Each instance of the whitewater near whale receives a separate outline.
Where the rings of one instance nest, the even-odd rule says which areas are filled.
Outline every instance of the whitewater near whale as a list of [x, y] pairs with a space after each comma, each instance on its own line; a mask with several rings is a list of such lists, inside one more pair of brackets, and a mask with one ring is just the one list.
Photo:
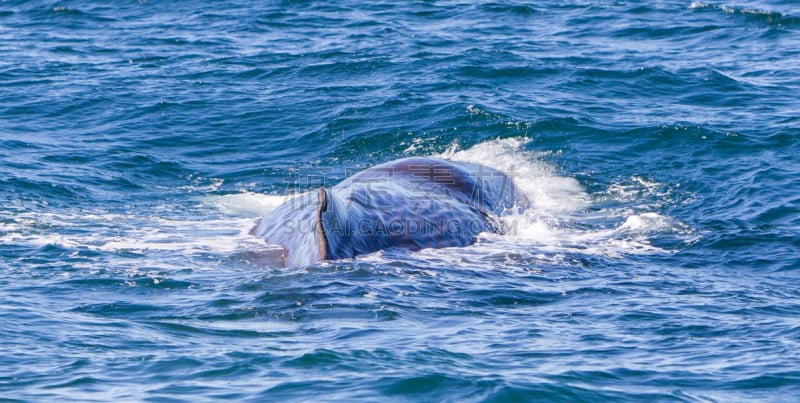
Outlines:
[[267, 244], [281, 247], [280, 260], [283, 265], [293, 267], [310, 265], [325, 260], [349, 258], [393, 247], [414, 250], [468, 245], [473, 243], [480, 232], [502, 232], [502, 227], [497, 219], [506, 214], [522, 211], [529, 207], [529, 201], [508, 175], [498, 170], [479, 164], [420, 157], [412, 157], [393, 161], [369, 168], [346, 179], [332, 188], [321, 187], [293, 198], [268, 213], [258, 220], [250, 233], [265, 240]]

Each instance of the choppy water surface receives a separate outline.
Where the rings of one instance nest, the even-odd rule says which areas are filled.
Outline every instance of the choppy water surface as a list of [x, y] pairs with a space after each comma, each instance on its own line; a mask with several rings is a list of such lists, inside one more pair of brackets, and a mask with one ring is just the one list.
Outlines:
[[[0, 364], [0, 400], [238, 400], [584, 400], [786, 401], [800, 392], [800, 6], [790, 2], [473, 2], [241, 2], [164, 2], [0, 1]], [[474, 246], [413, 252], [394, 250], [301, 268], [269, 267], [268, 246], [247, 234], [255, 219], [293, 194], [337, 182], [366, 167], [406, 156], [431, 156], [488, 164], [513, 176], [535, 208], [505, 219], [508, 235], [483, 234]]]

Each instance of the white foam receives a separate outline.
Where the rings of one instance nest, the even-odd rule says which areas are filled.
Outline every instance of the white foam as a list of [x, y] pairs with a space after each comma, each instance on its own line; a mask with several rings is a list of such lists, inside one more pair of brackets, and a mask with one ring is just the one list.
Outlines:
[[553, 217], [585, 209], [588, 205], [588, 196], [584, 189], [576, 179], [569, 177], [557, 175], [553, 167], [540, 160], [549, 153], [536, 153], [524, 150], [523, 147], [530, 139], [509, 138], [493, 140], [478, 144], [466, 150], [459, 150], [456, 143], [437, 157], [451, 160], [483, 164], [506, 173], [525, 194], [533, 206], [538, 217]]
[[22, 244], [38, 247], [50, 245], [78, 249], [108, 252], [124, 252], [143, 253], [149, 251], [161, 251], [180, 252], [188, 255], [200, 253], [230, 253], [240, 250], [244, 247], [250, 248], [255, 244], [247, 233], [253, 224], [252, 218], [236, 217], [226, 217], [218, 219], [177, 220], [160, 217], [107, 214], [41, 213], [27, 213], [18, 215], [18, 230], [0, 235], [3, 242]]
[[668, 230], [676, 227], [675, 221], [673, 219], [651, 212], [629, 216], [623, 224], [619, 227], [619, 231], [638, 234], [643, 234]]
[[[633, 176], [592, 195], [574, 178], [560, 173], [556, 167], [545, 161], [554, 153], [525, 150], [528, 139], [498, 139], [484, 142], [462, 151], [455, 142], [446, 152], [433, 156], [452, 160], [485, 164], [508, 174], [529, 199], [532, 207], [526, 211], [500, 218], [507, 234], [482, 233], [477, 244], [462, 248], [432, 249], [414, 252], [413, 256], [431, 261], [451, 262], [455, 257], [469, 261], [507, 261], [521, 258], [553, 262], [575, 253], [614, 256], [633, 254], [670, 252], [651, 245], [651, 240], [665, 234], [691, 234], [691, 229], [674, 218], [657, 213], [665, 199], [672, 197], [669, 187], [650, 179]], [[101, 211], [73, 213], [31, 213], [16, 214], [0, 224], [0, 242], [37, 246], [58, 245], [73, 249], [86, 249], [107, 252], [126, 252], [145, 253], [155, 251], [185, 255], [211, 254], [226, 255], [241, 252], [259, 252], [267, 248], [263, 241], [248, 234], [256, 219], [296, 195], [268, 195], [248, 192], [207, 196], [199, 200], [202, 217], [182, 219], [167, 218], [156, 215], [116, 214]], [[382, 260], [383, 253], [379, 252], [360, 258], [367, 261]]]
[[700, 1], [693, 1], [688, 8], [688, 9], [692, 10], [695, 9], [699, 9], [711, 7], [708, 4]]
[[295, 196], [296, 195], [272, 195], [249, 192], [242, 192], [234, 194], [210, 196], [205, 199], [205, 203], [218, 209], [227, 214], [251, 217], [258, 217], [263, 215]]
[[721, 8], [725, 13], [730, 14], [747, 14], [759, 16], [770, 16], [778, 18], [782, 18], [784, 14], [768, 10], [757, 9], [745, 8], [740, 8], [723, 5]]
[[[530, 254], [545, 251], [550, 253], [569, 252], [615, 256], [624, 254], [663, 253], [668, 252], [650, 244], [652, 237], [660, 234], [686, 232], [688, 227], [676, 220], [653, 212], [640, 212], [644, 209], [660, 207], [671, 196], [669, 188], [654, 181], [635, 176], [624, 182], [613, 184], [604, 192], [591, 197], [575, 178], [558, 174], [553, 166], [542, 160], [553, 154], [527, 151], [523, 147], [531, 140], [511, 138], [488, 141], [462, 151], [456, 144], [437, 157], [453, 160], [483, 164], [502, 171], [510, 176], [531, 202], [532, 207], [524, 212], [503, 217], [501, 221], [507, 231], [505, 235], [482, 234], [482, 242], [475, 246], [490, 254], [516, 252]], [[594, 209], [594, 196], [604, 203], [611, 201], [619, 207]], [[608, 228], [608, 222], [618, 222], [616, 227]]]

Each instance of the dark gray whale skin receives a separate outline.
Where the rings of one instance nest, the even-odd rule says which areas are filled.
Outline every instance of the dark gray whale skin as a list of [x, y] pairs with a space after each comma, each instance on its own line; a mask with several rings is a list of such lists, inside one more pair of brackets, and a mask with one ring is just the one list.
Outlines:
[[294, 267], [305, 266], [325, 260], [349, 258], [393, 247], [397, 247], [413, 250], [469, 245], [475, 242], [477, 234], [485, 231], [502, 232], [495, 219], [507, 213], [527, 209], [530, 203], [505, 173], [482, 165], [429, 158], [412, 157], [393, 161], [369, 168], [350, 177], [330, 189], [320, 188], [297, 197], [281, 205], [258, 220], [250, 233], [264, 239], [268, 244], [278, 245], [283, 249], [282, 264]]

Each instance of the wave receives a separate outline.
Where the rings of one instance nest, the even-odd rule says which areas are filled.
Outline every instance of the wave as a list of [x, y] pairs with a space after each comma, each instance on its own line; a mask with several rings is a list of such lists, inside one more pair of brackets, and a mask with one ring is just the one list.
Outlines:
[[691, 10], [707, 10], [720, 11], [732, 16], [743, 19], [745, 21], [762, 24], [772, 27], [793, 28], [800, 26], [800, 18], [777, 11], [768, 9], [763, 9], [737, 5], [723, 5], [711, 4], [700, 1], [694, 1], [687, 7]]
[[[611, 184], [605, 190], [589, 193], [576, 178], [563, 174], [547, 159], [557, 156], [559, 152], [526, 150], [532, 140], [526, 138], [509, 138], [486, 141], [462, 150], [456, 141], [446, 151], [430, 156], [458, 161], [481, 163], [503, 171], [512, 178], [531, 201], [533, 207], [525, 212], [501, 218], [507, 234], [482, 234], [475, 245], [459, 249], [458, 255], [465, 254], [479, 261], [511, 256], [522, 259], [538, 256], [546, 260], [561, 259], [566, 254], [617, 256], [622, 254], [665, 253], [672, 251], [652, 245], [653, 239], [672, 238], [688, 242], [695, 238], [692, 229], [672, 217], [660, 215], [661, 199], [670, 197], [670, 193], [658, 193], [663, 188], [660, 184], [640, 178]], [[113, 213], [105, 211], [52, 213], [23, 211], [5, 219], [0, 230], [0, 238], [4, 243], [32, 248], [57, 247], [77, 253], [88, 251], [120, 254], [178, 254], [186, 256], [225, 256], [269, 254], [274, 250], [248, 233], [255, 219], [293, 197], [296, 193], [262, 194], [249, 191], [227, 194], [213, 194], [220, 183], [211, 188], [185, 189], [186, 192], [204, 194], [197, 205], [182, 207], [190, 212], [173, 215], [147, 214], [147, 210], [126, 214]], [[441, 250], [425, 250], [410, 255], [412, 259], [434, 262], [453, 256], [454, 250], [448, 248]], [[366, 261], [384, 260], [380, 251]], [[472, 104], [469, 113], [485, 113]], [[154, 208], [167, 211], [172, 207], [163, 204]], [[384, 255], [391, 259], [398, 256], [391, 252]]]

